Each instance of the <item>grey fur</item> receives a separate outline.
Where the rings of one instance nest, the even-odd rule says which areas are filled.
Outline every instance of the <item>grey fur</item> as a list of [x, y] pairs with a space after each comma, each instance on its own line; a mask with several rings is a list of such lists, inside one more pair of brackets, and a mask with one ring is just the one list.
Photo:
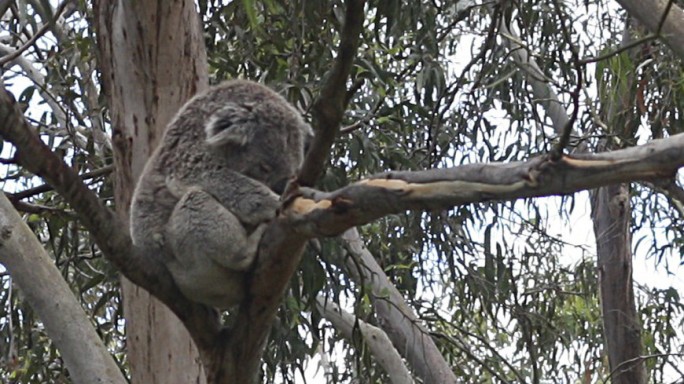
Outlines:
[[281, 97], [268, 88], [253, 82], [239, 80], [224, 83], [195, 97], [186, 104], [168, 126], [161, 143], [146, 165], [134, 194], [131, 210], [131, 232], [134, 244], [149, 252], [160, 253], [180, 289], [189, 299], [219, 308], [226, 308], [238, 303], [244, 296], [244, 274], [253, 264], [259, 242], [268, 222], [275, 217], [280, 200], [273, 190], [282, 191], [288, 179], [293, 176], [303, 160], [305, 142], [312, 134], [311, 129], [302, 119], [298, 112]]

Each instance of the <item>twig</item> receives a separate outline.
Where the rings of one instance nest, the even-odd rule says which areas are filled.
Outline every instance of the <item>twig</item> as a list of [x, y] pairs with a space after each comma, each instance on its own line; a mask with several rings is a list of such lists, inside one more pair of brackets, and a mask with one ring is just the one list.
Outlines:
[[623, 45], [619, 48], [614, 51], [595, 57], [591, 57], [584, 59], [580, 61], [582, 64], [586, 64], [600, 61], [608, 59], [632, 48], [658, 38], [660, 36], [661, 32], [671, 8], [673, 7], [674, 0], [670, 0], [667, 5], [659, 22], [656, 32], [648, 35], [640, 39], [638, 39], [628, 44]]
[[72, 211], [66, 210], [61, 208], [57, 208], [43, 205], [33, 204], [19, 201], [15, 201], [9, 200], [17, 211], [26, 213], [35, 214], [43, 214], [47, 212], [60, 215], [64, 215], [75, 220], [78, 216]]
[[[50, 184], [44, 184], [39, 186], [24, 190], [23, 191], [11, 194], [8, 194], [8, 198], [13, 202], [29, 197], [50, 191], [54, 189]], [[111, 173], [114, 168], [112, 165], [109, 165], [99, 169], [92, 171], [84, 173], [80, 176], [83, 181], [87, 180]]]
[[611, 382], [612, 377], [617, 374], [628, 371], [635, 365], [649, 359], [661, 358], [665, 357], [676, 356], [680, 357], [684, 355], [680, 353], [661, 353], [657, 354], [647, 355], [643, 355], [621, 362], [616, 368], [612, 370], [608, 376], [601, 382]]
[[59, 17], [66, 7], [70, 2], [70, 0], [65, 0], [57, 9], [52, 19], [48, 20], [37, 32], [24, 44], [18, 48], [14, 51], [0, 58], [0, 67], [3, 66], [7, 63], [12, 61], [18, 57], [26, 50], [32, 46], [42, 35], [46, 33]]
[[565, 39], [570, 47], [571, 54], [577, 76], [577, 83], [571, 95], [573, 100], [573, 112], [568, 122], [564, 127], [558, 142], [556, 146], [550, 151], [551, 160], [556, 161], [560, 159], [569, 142], [573, 127], [577, 119], [579, 111], [579, 101], [583, 80], [583, 65], [580, 60], [578, 51], [572, 42], [570, 32], [565, 24], [558, 0], [554, 0], [555, 10], [560, 21], [561, 29]]
[[306, 186], [312, 186], [323, 172], [333, 143], [339, 133], [340, 125], [345, 109], [345, 102], [350, 98], [347, 93], [346, 83], [356, 56], [365, 17], [364, 12], [365, 0], [346, 0], [345, 18], [341, 33], [341, 39], [337, 59], [329, 72], [318, 96], [314, 103], [313, 112], [316, 135], [298, 177], [298, 184]]

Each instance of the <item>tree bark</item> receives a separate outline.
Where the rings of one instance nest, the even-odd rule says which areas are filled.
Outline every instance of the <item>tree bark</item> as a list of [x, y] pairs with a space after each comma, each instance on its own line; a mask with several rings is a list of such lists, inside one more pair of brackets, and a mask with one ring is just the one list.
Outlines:
[[[637, 20], [651, 32], [660, 32], [660, 37], [680, 58], [684, 59], [684, 11], [673, 0], [617, 0], [618, 3], [628, 12], [630, 16]], [[669, 11], [666, 16], [667, 6], [672, 1]]]
[[[182, 105], [194, 94], [207, 87], [206, 53], [194, 2], [182, 0], [158, 2], [103, 0], [95, 3], [99, 50], [98, 54], [104, 88], [109, 100], [116, 168], [115, 197], [118, 215], [127, 223], [132, 192], [145, 163], [161, 137], [167, 124]], [[133, 383], [204, 382], [204, 375], [199, 363], [198, 352], [185, 327], [169, 309], [143, 289], [123, 279], [122, 284], [127, 335], [128, 358]]]
[[33, 233], [21, 219], [12, 205], [4, 194], [0, 193], [0, 261], [8, 270], [31, 306], [41, 319], [50, 337], [58, 348], [73, 381], [77, 383], [123, 384], [127, 382], [121, 371], [95, 331], [90, 321], [57, 268]]
[[[632, 359], [641, 353], [640, 328], [632, 328], [638, 325], [633, 294], [631, 240], [629, 229], [630, 211], [628, 185], [623, 183], [599, 189], [592, 197], [592, 216], [597, 244], [597, 261], [599, 272], [603, 313], [604, 330], [606, 335], [606, 349], [609, 356], [609, 367], [619, 375], [613, 377], [617, 383], [644, 383], [646, 378], [645, 369], [642, 361]], [[510, 39], [507, 44], [511, 50], [511, 54], [517, 65], [524, 69], [536, 100], [544, 100], [542, 104], [553, 122], [554, 129], [560, 137], [570, 119], [566, 112], [559, 107], [557, 95], [551, 88], [536, 63], [514, 39]], [[634, 122], [638, 123], [638, 119], [632, 118], [628, 125], [623, 113], [617, 111], [629, 111], [630, 93], [629, 87], [615, 90], [620, 99], [610, 101], [610, 105], [606, 108], [609, 124], [622, 134], [633, 136]], [[657, 30], [658, 23], [653, 21], [664, 12], [664, 5], [658, 0], [653, 0], [660, 3], [660, 9], [647, 1], [617, 0], [630, 14], [638, 13], [640, 19], [646, 16], [651, 19], [650, 26], [653, 32]], [[672, 14], [667, 20], [668, 26], [663, 30], [670, 31], [675, 27], [681, 27], [681, 23], [672, 24]], [[671, 45], [681, 45], [680, 38], [675, 36], [675, 41], [666, 36], [663, 38]], [[503, 22], [502, 30], [512, 37], [517, 37]], [[629, 34], [625, 33], [622, 45], [629, 43]], [[676, 9], [673, 13], [674, 17], [681, 17], [681, 9]], [[618, 374], [626, 368], [625, 374]], [[623, 131], [617, 127], [626, 127]]]
[[359, 332], [362, 337], [364, 342], [368, 347], [380, 366], [384, 369], [390, 380], [391, 384], [414, 384], [415, 382], [401, 356], [398, 352], [385, 332], [380, 328], [372, 325], [343, 310], [335, 303], [327, 300], [323, 296], [316, 297], [316, 305], [318, 309], [327, 320], [332, 324], [334, 328], [350, 341], [354, 339], [355, 332]]
[[359, 284], [369, 284], [372, 292], [372, 300], [378, 316], [380, 325], [399, 352], [406, 360], [415, 373], [424, 383], [431, 384], [454, 383], [458, 381], [452, 370], [427, 330], [393, 284], [389, 281], [386, 275], [375, 259], [365, 247], [356, 229], [350, 229], [341, 236], [348, 251], [354, 255], [356, 262], [349, 258], [339, 260], [337, 264], [355, 281]]
[[[641, 358], [641, 328], [636, 310], [633, 288], [630, 222], [631, 218], [630, 187], [626, 182], [600, 188], [592, 193], [592, 217], [597, 247], [597, 263], [605, 343], [611, 372], [610, 376], [613, 384], [645, 384], [647, 376], [644, 362]], [[634, 111], [636, 72], [613, 74], [611, 97], [604, 104], [603, 114], [613, 125], [613, 131], [622, 141], [633, 140], [638, 127], [639, 117]], [[622, 43], [623, 47], [631, 42], [631, 33], [637, 28], [626, 23]], [[607, 137], [599, 143], [599, 149], [612, 149], [619, 146]], [[635, 49], [627, 53], [633, 62], [639, 61]]]
[[638, 384], [646, 382], [646, 374], [643, 360], [639, 358], [641, 354], [641, 328], [635, 306], [633, 289], [632, 270], [631, 236], [629, 226], [631, 215], [629, 196], [629, 187], [626, 183], [599, 188], [592, 198], [592, 216], [597, 245], [598, 268], [605, 341], [613, 384]]

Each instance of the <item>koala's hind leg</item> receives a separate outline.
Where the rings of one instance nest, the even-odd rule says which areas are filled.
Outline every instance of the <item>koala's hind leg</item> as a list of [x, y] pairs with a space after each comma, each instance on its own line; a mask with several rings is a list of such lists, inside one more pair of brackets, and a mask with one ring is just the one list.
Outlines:
[[237, 271], [245, 270], [250, 267], [256, 255], [260, 239], [268, 224], [262, 223], [249, 235], [243, 226], [235, 215], [219, 203], [214, 197], [197, 187], [189, 187], [175, 207], [167, 225], [166, 238], [177, 260], [191, 268], [207, 264], [209, 258], [221, 266]]

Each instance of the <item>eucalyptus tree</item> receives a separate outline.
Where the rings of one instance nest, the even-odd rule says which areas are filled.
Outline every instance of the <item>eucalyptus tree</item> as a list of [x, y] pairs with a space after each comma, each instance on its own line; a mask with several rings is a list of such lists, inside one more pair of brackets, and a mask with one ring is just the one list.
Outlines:
[[[271, 0], [138, 2], [134, 1], [51, 2], [0, 1], [0, 62], [4, 89], [0, 98], [0, 133], [9, 144], [3, 146], [4, 191], [15, 208], [0, 201], [2, 283], [0, 331], [4, 375], [14, 382], [122, 382], [121, 371], [134, 382], [181, 382], [242, 383], [259, 378], [266, 382], [301, 382], [315, 374], [329, 382], [587, 382], [641, 383], [681, 379], [682, 307], [677, 289], [634, 284], [632, 261], [651, 257], [655, 269], [668, 273], [681, 263], [684, 191], [678, 170], [684, 163], [682, 124], [682, 1], [575, 0], [418, 2], [345, 0], [276, 2]], [[210, 85], [236, 76], [264, 82], [286, 96], [314, 126], [317, 135], [276, 219], [263, 237], [258, 263], [250, 273], [248, 300], [223, 314], [183, 298], [162, 263], [132, 246], [126, 225], [131, 193], [144, 164], [173, 115], [188, 98]], [[595, 240], [579, 244], [568, 232], [582, 232], [573, 222], [593, 227]], [[84, 332], [63, 325], [90, 322], [98, 333]], [[28, 234], [13, 211], [18, 211], [35, 235]]]

